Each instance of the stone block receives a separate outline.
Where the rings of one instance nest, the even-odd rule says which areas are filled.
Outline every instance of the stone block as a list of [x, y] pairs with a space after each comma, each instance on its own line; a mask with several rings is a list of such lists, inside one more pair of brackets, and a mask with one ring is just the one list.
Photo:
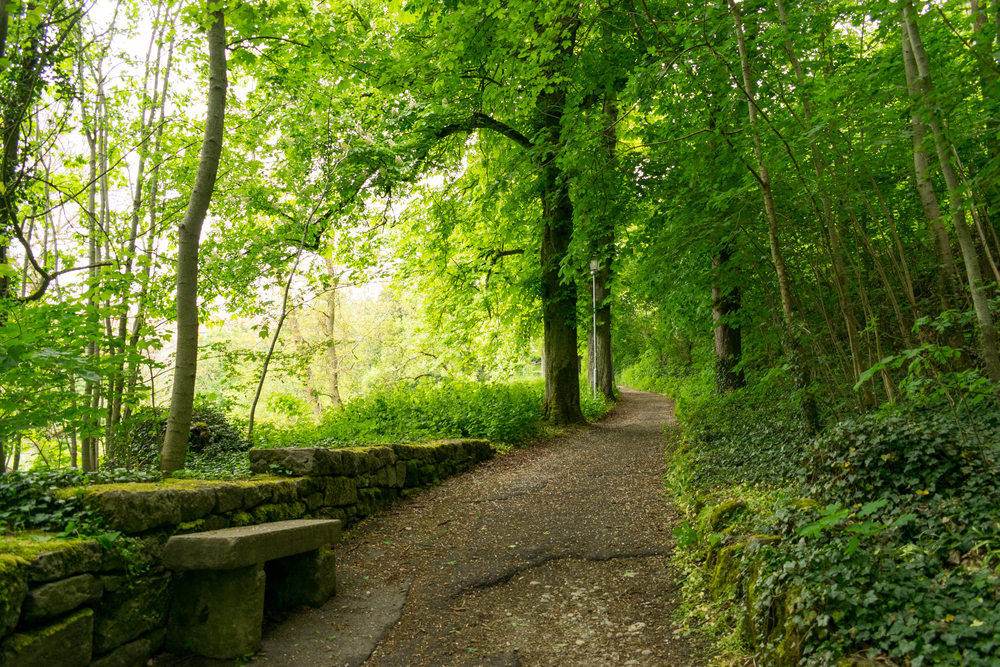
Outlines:
[[374, 476], [375, 482], [378, 486], [388, 488], [396, 486], [396, 471], [395, 464], [391, 464], [383, 467], [376, 471]]
[[363, 488], [368, 488], [373, 486], [374, 480], [372, 475], [367, 474], [358, 475], [353, 478], [357, 487], [360, 489]]
[[119, 647], [110, 653], [96, 658], [91, 662], [90, 667], [144, 667], [152, 654], [162, 646], [166, 632], [166, 628], [159, 628], [134, 641]]
[[28, 562], [23, 559], [9, 554], [1, 554], [0, 559], [0, 638], [15, 628], [21, 613], [22, 604], [28, 592], [27, 575]]
[[129, 534], [141, 533], [154, 528], [169, 525], [176, 525], [182, 522], [181, 501], [182, 491], [170, 488], [143, 491], [130, 491], [114, 489], [95, 494], [99, 513], [107, 520], [111, 529]]
[[303, 498], [303, 502], [304, 502], [309, 511], [314, 511], [323, 505], [325, 500], [325, 493], [321, 492], [317, 492]]
[[216, 492], [214, 488], [210, 487], [199, 487], [180, 491], [181, 522], [191, 522], [202, 518], [212, 512], [216, 504]]
[[339, 451], [325, 448], [275, 448], [277, 449], [250, 450], [251, 471], [257, 474], [272, 474], [271, 466], [276, 465], [286, 469], [294, 476], [323, 476], [344, 474], [341, 470], [341, 457]]
[[385, 466], [395, 464], [396, 460], [394, 449], [390, 446], [367, 447], [367, 453], [371, 461], [370, 470], [375, 471]]
[[272, 497], [271, 484], [270, 482], [249, 484], [243, 488], [243, 510], [251, 509], [258, 505], [270, 502]]
[[63, 614], [85, 604], [99, 600], [103, 592], [103, 584], [92, 574], [82, 574], [45, 584], [28, 592], [22, 607], [21, 623], [29, 625]]
[[223, 570], [202, 570], [182, 572], [176, 579], [167, 627], [166, 646], [171, 653], [193, 652], [206, 657], [218, 659], [234, 659], [260, 650], [265, 590], [265, 575], [262, 562], [246, 566]]
[[322, 490], [325, 485], [323, 477], [303, 477], [290, 482], [295, 486], [298, 499], [303, 499], [312, 494]]
[[96, 653], [103, 654], [137, 638], [145, 633], [165, 624], [169, 601], [169, 587], [171, 576], [169, 572], [162, 572], [137, 581], [127, 582], [112, 592], [107, 592], [95, 609], [97, 615], [94, 627], [94, 649]]
[[335, 557], [333, 551], [326, 549], [318, 549], [308, 552], [270, 561], [265, 564], [266, 581], [265, 605], [266, 609], [281, 610], [291, 609], [304, 604], [319, 608], [337, 592]]
[[212, 515], [205, 518], [201, 527], [201, 531], [210, 531], [223, 529], [229, 527], [229, 520], [226, 516], [220, 515]]
[[272, 494], [272, 502], [276, 504], [281, 503], [292, 503], [298, 500], [299, 495], [297, 486], [294, 481], [273, 482], [271, 486]]
[[326, 479], [326, 485], [324, 493], [324, 504], [332, 506], [344, 506], [353, 504], [357, 501], [358, 487], [356, 480], [346, 477], [331, 477]]
[[137, 569], [157, 567], [162, 556], [162, 551], [167, 538], [166, 534], [153, 534], [140, 538], [132, 538], [130, 546], [129, 563], [126, 562], [122, 554], [117, 550], [104, 551], [100, 571], [125, 570], [127, 565]]
[[406, 486], [407, 464], [403, 461], [397, 460], [395, 465], [396, 469], [396, 486], [399, 488], [403, 488]]
[[361, 474], [366, 474], [369, 470], [369, 460], [364, 451], [354, 448], [345, 448], [337, 450], [341, 457], [341, 474], [350, 477], [354, 477]]
[[173, 570], [209, 570], [238, 568], [315, 549], [339, 541], [341, 524], [337, 521], [323, 520], [294, 520], [193, 534], [173, 536], [168, 540], [163, 556], [163, 566]]
[[233, 484], [224, 484], [215, 487], [215, 491], [216, 503], [213, 509], [213, 513], [218, 514], [222, 514], [242, 508], [244, 492], [243, 487]]
[[112, 574], [104, 574], [98, 575], [98, 579], [101, 584], [104, 591], [108, 592], [112, 592], [117, 590], [128, 581], [126, 575]]
[[52, 552], [48, 552], [37, 555], [30, 562], [27, 572], [29, 580], [33, 582], [42, 582], [65, 578], [83, 572], [92, 571], [101, 569], [103, 560], [103, 551], [97, 542], [87, 542]]
[[0, 646], [0, 667], [87, 667], [91, 662], [93, 645], [94, 612], [88, 608], [84, 608], [53, 623], [26, 632], [13, 634], [7, 637]]
[[261, 505], [253, 509], [250, 513], [254, 520], [254, 523], [267, 523], [292, 520], [302, 517], [306, 510], [305, 503], [294, 502], [293, 503], [267, 504]]

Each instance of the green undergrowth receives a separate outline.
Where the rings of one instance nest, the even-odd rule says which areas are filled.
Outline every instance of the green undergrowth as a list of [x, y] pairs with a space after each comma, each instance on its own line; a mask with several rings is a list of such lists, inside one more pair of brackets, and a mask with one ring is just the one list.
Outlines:
[[1000, 455], [1000, 410], [981, 396], [926, 397], [828, 425], [818, 437], [808, 438], [798, 423], [795, 395], [781, 375], [769, 375], [748, 388], [719, 397], [693, 374], [684, 388], [686, 400], [678, 412], [680, 434], [671, 445], [666, 486], [687, 517], [676, 531], [679, 563], [686, 571], [682, 624], [716, 641], [725, 664], [740, 664], [751, 656], [757, 664], [779, 667], [877, 664], [916, 667], [932, 665], [1000, 666], [1000, 495], [996, 482]]
[[[337, 447], [423, 441], [448, 438], [468, 438], [487, 439], [498, 445], [521, 445], [538, 437], [542, 431], [544, 384], [540, 381], [517, 381], [508, 383], [449, 380], [440, 382], [418, 382], [377, 389], [364, 396], [353, 399], [337, 410], [327, 410], [318, 424], [304, 422], [292, 428], [277, 428], [265, 424], [255, 435], [257, 447], [275, 447], [303, 445]], [[583, 391], [581, 401], [585, 416], [595, 420], [609, 409], [603, 399]]]
[[[260, 429], [258, 446], [322, 446], [337, 447], [426, 441], [449, 438], [487, 438], [500, 450], [558, 434], [560, 430], [542, 421], [543, 382], [485, 383], [451, 381], [440, 383], [416, 383], [381, 389], [347, 403], [342, 410], [329, 411], [318, 425], [305, 421], [294, 429], [279, 430], [265, 426]], [[40, 469], [0, 474], [0, 534], [16, 535], [24, 531], [39, 530], [68, 537], [103, 535], [101, 519], [85, 504], [84, 489], [91, 486], [157, 484], [164, 482], [155, 453], [163, 433], [162, 415], [150, 414], [132, 431], [132, 443], [119, 449], [119, 461], [130, 460], [131, 467], [110, 467], [86, 474], [77, 469]], [[247, 452], [249, 445], [217, 408], [202, 404], [192, 429], [192, 438], [197, 441], [188, 452], [184, 469], [173, 474], [172, 483], [182, 483], [186, 480], [243, 480], [251, 477]], [[610, 407], [602, 398], [585, 391], [580, 398], [587, 419], [599, 419]]]

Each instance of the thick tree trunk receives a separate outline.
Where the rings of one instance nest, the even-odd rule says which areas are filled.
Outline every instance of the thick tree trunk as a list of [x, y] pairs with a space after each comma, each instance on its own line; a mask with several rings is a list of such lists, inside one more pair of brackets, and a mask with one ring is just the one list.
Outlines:
[[[557, 424], [585, 424], [586, 420], [581, 409], [579, 376], [580, 372], [577, 333], [577, 286], [575, 280], [563, 280], [561, 276], [562, 263], [567, 256], [574, 229], [573, 210], [568, 183], [556, 160], [561, 141], [561, 129], [567, 94], [566, 81], [548, 84], [537, 100], [538, 128], [536, 143], [539, 149], [537, 156], [539, 187], [542, 202], [541, 295], [544, 333], [546, 398], [544, 404], [545, 418]], [[546, 74], [555, 81], [561, 74], [561, 69], [572, 56], [576, 25], [576, 6], [566, 3], [566, 15], [562, 22], [567, 38], [551, 62]]]
[[183, 468], [187, 451], [196, 380], [198, 345], [198, 305], [197, 301], [198, 257], [201, 229], [209, 207], [217, 175], [222, 148], [227, 84], [226, 41], [224, 13], [220, 10], [213, 13], [214, 21], [208, 32], [209, 62], [209, 86], [205, 134], [195, 183], [184, 218], [179, 226], [177, 276], [177, 346], [171, 402], [160, 466], [164, 472], [170, 473]]
[[547, 419], [557, 424], [586, 423], [580, 404], [579, 365], [577, 350], [577, 289], [575, 281], [563, 281], [560, 275], [561, 264], [568, 251], [573, 231], [573, 214], [568, 187], [550, 155], [541, 169], [543, 214], [543, 232], [541, 248], [542, 291], [546, 396], [544, 411]]
[[[953, 147], [935, 116], [937, 110], [931, 102], [934, 91], [931, 78], [929, 61], [921, 39], [912, 2], [907, 2], [902, 8], [902, 25], [908, 37], [914, 60], [917, 66], [924, 104], [949, 196], [950, 208], [963, 258], [974, 307], [979, 325], [981, 350], [988, 375], [994, 383], [1000, 383], [1000, 355], [997, 348], [997, 334], [987, 295], [983, 285], [981, 272], [976, 250], [966, 218], [963, 185], [953, 162]], [[1000, 392], [996, 398], [1000, 403]]]

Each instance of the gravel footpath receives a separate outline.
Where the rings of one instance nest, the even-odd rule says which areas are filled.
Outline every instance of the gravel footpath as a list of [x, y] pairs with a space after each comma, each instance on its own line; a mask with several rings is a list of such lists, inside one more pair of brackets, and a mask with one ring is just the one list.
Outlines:
[[254, 663], [266, 667], [444, 666], [638, 665], [682, 667], [707, 664], [707, 653], [678, 632], [671, 620], [679, 595], [678, 573], [671, 568], [672, 530], [679, 516], [663, 499], [664, 425], [672, 423], [671, 401], [656, 394], [623, 390], [622, 400], [603, 421], [491, 461], [381, 512], [355, 527], [337, 547], [340, 593], [321, 609], [301, 611], [266, 629], [263, 650]]

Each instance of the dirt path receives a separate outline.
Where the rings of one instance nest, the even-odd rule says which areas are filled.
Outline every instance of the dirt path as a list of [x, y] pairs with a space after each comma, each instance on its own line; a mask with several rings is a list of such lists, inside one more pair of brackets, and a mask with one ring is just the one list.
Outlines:
[[675, 512], [662, 499], [664, 439], [663, 423], [672, 420], [672, 406], [663, 396], [626, 390], [620, 403], [602, 423], [499, 458], [378, 514], [357, 527], [337, 549], [341, 593], [321, 609], [300, 612], [266, 633], [263, 652], [254, 663], [267, 667], [449, 665], [630, 665], [682, 666], [706, 664], [686, 638], [675, 634], [671, 620], [679, 585], [670, 566]]
[[[609, 416], [591, 427], [503, 456], [381, 512], [355, 527], [337, 547], [339, 594], [321, 609], [304, 609], [266, 628], [263, 649], [252, 664], [262, 667], [542, 666], [643, 665], [662, 667], [696, 667], [708, 663], [704, 653], [676, 631], [670, 617], [678, 604], [679, 584], [670, 564], [676, 513], [662, 498], [665, 442], [663, 423], [672, 421], [672, 404], [661, 395], [627, 390]], [[163, 656], [156, 667], [228, 667], [232, 661], [173, 662]]]

